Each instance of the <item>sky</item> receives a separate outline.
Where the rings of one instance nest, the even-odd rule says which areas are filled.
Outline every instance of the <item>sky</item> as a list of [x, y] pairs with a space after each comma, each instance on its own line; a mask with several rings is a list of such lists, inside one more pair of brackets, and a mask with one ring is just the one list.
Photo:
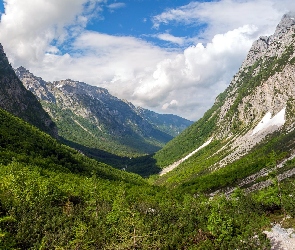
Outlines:
[[135, 105], [161, 113], [175, 114], [194, 121], [198, 120], [212, 105], [217, 95], [224, 91], [241, 65], [253, 43], [260, 35], [272, 35], [283, 14], [295, 10], [295, 0], [202, 0], [196, 1], [180, 0], [51, 0], [0, 0], [0, 41], [13, 67], [23, 66], [35, 75], [49, 81], [72, 79], [108, 89], [111, 94], [131, 102]]

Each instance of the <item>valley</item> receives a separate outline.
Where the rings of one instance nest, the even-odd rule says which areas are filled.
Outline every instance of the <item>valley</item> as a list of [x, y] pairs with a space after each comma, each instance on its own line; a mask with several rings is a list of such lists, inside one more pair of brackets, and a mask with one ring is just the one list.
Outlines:
[[1, 45], [0, 63], [0, 249], [215, 249], [271, 249], [290, 246], [294, 240], [295, 216], [295, 112], [295, 14], [289, 13], [283, 16], [273, 35], [260, 38], [254, 42], [245, 60], [225, 91], [217, 96], [214, 105], [195, 123], [178, 116], [158, 114], [111, 95], [108, 90], [70, 79], [47, 82], [23, 67], [13, 70]]

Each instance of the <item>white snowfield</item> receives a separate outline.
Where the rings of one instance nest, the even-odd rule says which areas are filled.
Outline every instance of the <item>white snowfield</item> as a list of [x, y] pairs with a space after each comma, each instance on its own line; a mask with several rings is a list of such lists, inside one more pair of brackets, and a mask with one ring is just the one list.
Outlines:
[[161, 176], [173, 170], [174, 169], [183, 162], [189, 158], [201, 149], [205, 147], [210, 144], [213, 139], [214, 138], [210, 138], [210, 139], [198, 148], [183, 158], [176, 162], [175, 162], [162, 170], [159, 174]]
[[259, 123], [254, 129], [252, 133], [252, 135], [253, 135], [272, 126], [274, 126], [281, 127], [285, 122], [285, 115], [286, 107], [285, 107], [273, 117], [271, 119], [271, 113], [269, 112], [265, 114], [265, 115]]

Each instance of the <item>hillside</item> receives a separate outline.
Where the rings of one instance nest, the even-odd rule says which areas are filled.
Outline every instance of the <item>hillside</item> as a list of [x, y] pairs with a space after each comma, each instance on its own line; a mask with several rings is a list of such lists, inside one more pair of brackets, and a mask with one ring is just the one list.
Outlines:
[[51, 119], [49, 115], [45, 112], [40, 104], [34, 95], [24, 87], [16, 75], [8, 61], [8, 60], [1, 44], [0, 45], [0, 108], [4, 109], [10, 112], [32, 124], [38, 127], [42, 130], [46, 132], [55, 137], [57, 137], [57, 127]]
[[[153, 161], [168, 171], [146, 179], [89, 158], [79, 151], [64, 145], [38, 128], [0, 107], [0, 249], [139, 249], [207, 249], [211, 250], [236, 249], [282, 249], [285, 243], [290, 246], [294, 240], [295, 216], [295, 144], [293, 87], [294, 83], [294, 65], [295, 15], [286, 14], [278, 26], [274, 35], [268, 38], [261, 38], [254, 43], [246, 59], [226, 91], [218, 96], [214, 105], [201, 119], [192, 125], [155, 154]], [[69, 94], [61, 103], [75, 109], [78, 101], [75, 102], [77, 86], [87, 93], [89, 85], [67, 80], [62, 85], [52, 86]], [[0, 73], [9, 87], [16, 80], [9, 63]], [[156, 114], [138, 108], [136, 114], [142, 113], [156, 126], [161, 126]], [[145, 163], [153, 160], [146, 156], [136, 163], [132, 162], [134, 168], [145, 168]], [[17, 107], [23, 103], [6, 98], [7, 107]], [[56, 97], [48, 92], [42, 98], [56, 102]], [[111, 158], [119, 164], [126, 163], [126, 157]], [[18, 101], [28, 94], [20, 91]], [[36, 116], [37, 124], [42, 123], [42, 117]], [[89, 95], [85, 95], [85, 102], [89, 102]], [[109, 94], [102, 89], [102, 95]], [[43, 87], [49, 89], [47, 82]], [[81, 120], [76, 120], [83, 127]], [[38, 89], [42, 91], [41, 83]]]
[[[88, 158], [76, 150], [67, 147], [32, 125], [16, 117], [0, 108], [0, 249], [7, 249], [182, 249], [194, 247], [212, 249], [218, 247], [227, 249], [231, 246], [240, 247], [247, 245], [264, 247], [269, 246], [269, 241], [263, 236], [262, 227], [270, 222], [257, 202], [248, 197], [240, 196], [240, 202], [227, 200], [221, 197], [208, 203], [207, 198], [203, 197], [197, 198], [182, 192], [177, 192], [161, 187], [151, 186], [139, 176], [115, 169], [107, 165]], [[223, 221], [216, 220], [216, 209], [221, 207], [226, 212], [218, 215]], [[234, 206], [238, 205], [240, 209], [238, 214]], [[251, 218], [242, 215], [250, 212]], [[0, 74], [7, 75], [5, 71]], [[245, 223], [249, 225], [246, 229]]]
[[[141, 108], [137, 108], [129, 102], [117, 98], [113, 96], [105, 89], [88, 85], [77, 81], [69, 80], [56, 81], [52, 83], [35, 76], [23, 67], [16, 69], [16, 73], [23, 83], [26, 88], [36, 95], [45, 109], [56, 123], [59, 130], [59, 135], [67, 141], [93, 149], [97, 149], [105, 151], [109, 153], [121, 156], [135, 156], [153, 153], [161, 148], [166, 143], [192, 123], [191, 121], [172, 115], [162, 115]], [[82, 150], [81, 146], [78, 150]]]
[[[236, 185], [244, 178], [259, 171], [263, 168], [275, 164], [269, 161], [280, 162], [294, 153], [294, 117], [295, 55], [294, 51], [295, 35], [295, 27], [294, 14], [285, 14], [271, 37], [262, 37], [254, 43], [241, 67], [225, 91], [218, 96], [212, 108], [207, 111], [202, 118], [169, 143], [154, 156], [158, 165], [164, 168], [179, 160], [179, 164], [174, 171], [162, 176], [156, 181], [170, 185], [185, 185], [187, 189], [207, 191], [213, 191], [221, 187]], [[210, 140], [209, 144], [184, 161], [180, 160]], [[271, 153], [275, 155], [274, 159], [270, 158]]]

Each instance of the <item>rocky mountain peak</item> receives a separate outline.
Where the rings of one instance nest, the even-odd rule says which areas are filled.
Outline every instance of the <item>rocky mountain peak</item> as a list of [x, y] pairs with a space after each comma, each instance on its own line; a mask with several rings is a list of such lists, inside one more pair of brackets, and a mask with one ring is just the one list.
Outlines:
[[[237, 171], [249, 162], [249, 169], [253, 167], [253, 173], [258, 165], [251, 165], [256, 159], [251, 154], [257, 150], [259, 156], [268, 157], [266, 153], [276, 150], [281, 154], [282, 147], [289, 154], [294, 154], [295, 102], [295, 13], [289, 13], [283, 16], [273, 35], [266, 37], [261, 37], [254, 42], [244, 62], [226, 90], [218, 96], [214, 105], [206, 112], [202, 118], [169, 143], [155, 155], [157, 162], [169, 170], [182, 163], [175, 173], [175, 185], [183, 177], [189, 184], [197, 188], [207, 182], [202, 176], [208, 173], [221, 177], [228, 170], [228, 177], [236, 176]], [[208, 148], [202, 153], [195, 154], [199, 148], [209, 144], [213, 147]], [[171, 182], [173, 173], [160, 181]], [[244, 157], [248, 160], [241, 160], [233, 169], [229, 165], [234, 164]], [[212, 142], [219, 144], [217, 148]], [[200, 177], [200, 182], [194, 181]], [[261, 167], [267, 166], [262, 162]], [[207, 163], [207, 169], [203, 167]], [[264, 147], [263, 151], [258, 150]]]
[[284, 15], [280, 22], [277, 26], [275, 31], [273, 35], [269, 36], [262, 36], [257, 40], [253, 44], [248, 54], [246, 59], [241, 66], [241, 71], [248, 67], [252, 65], [260, 59], [264, 57], [268, 57], [281, 56], [285, 49], [293, 43], [294, 34], [295, 30], [295, 15], [294, 11]]
[[37, 77], [34, 75], [28, 70], [22, 66], [21, 66], [14, 70], [19, 79], [22, 79], [22, 82], [26, 89], [27, 89], [35, 94], [39, 100], [42, 100], [52, 102], [56, 102], [56, 100], [54, 96], [49, 90], [51, 83], [48, 83], [41, 78], [42, 77]]
[[[245, 153], [268, 134], [278, 129], [281, 126], [272, 126], [266, 132], [254, 136], [251, 131], [260, 122], [267, 113], [271, 118], [274, 117], [283, 110], [287, 112], [283, 118], [288, 117], [285, 127], [292, 127], [295, 121], [293, 117], [290, 113], [294, 104], [293, 98], [295, 94], [295, 90], [294, 86], [295, 80], [295, 34], [295, 13], [290, 13], [283, 16], [281, 21], [277, 27], [274, 34], [268, 37], [261, 37], [254, 42], [242, 66], [225, 92], [224, 101], [220, 108], [218, 120], [219, 127], [218, 138], [229, 138], [239, 131], [244, 130], [243, 135], [238, 137], [239, 141], [232, 144], [235, 146], [240, 144], [240, 151], [236, 150], [237, 154]], [[238, 157], [231, 155], [232, 159], [236, 159]]]
[[21, 66], [19, 67], [14, 71], [18, 72], [18, 75], [23, 76], [27, 74], [31, 74], [30, 73], [25, 67]]
[[286, 14], [282, 17], [282, 18], [280, 22], [277, 26], [274, 34], [273, 37], [279, 38], [283, 36], [287, 31], [291, 29], [291, 27], [295, 25], [295, 12], [290, 12]]
[[192, 122], [176, 116], [166, 116], [142, 109], [140, 113], [135, 106], [126, 100], [122, 100], [110, 94], [107, 89], [86, 84], [86, 83], [69, 79], [51, 82], [46, 82], [41, 78], [35, 76], [23, 67], [16, 69], [16, 72], [26, 88], [36, 95], [46, 110], [56, 122], [59, 128], [60, 136], [70, 141], [81, 144], [88, 147], [101, 149], [116, 154], [125, 155], [134, 155], [152, 153], [159, 149], [159, 147], [171, 139], [192, 123]]

